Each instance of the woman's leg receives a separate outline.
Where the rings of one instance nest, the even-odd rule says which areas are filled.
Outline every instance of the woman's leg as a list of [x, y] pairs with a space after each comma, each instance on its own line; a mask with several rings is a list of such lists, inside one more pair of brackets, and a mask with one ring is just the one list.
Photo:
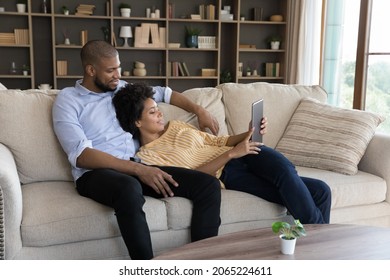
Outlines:
[[86, 173], [76, 181], [77, 189], [80, 195], [90, 198], [114, 209], [119, 227], [123, 238], [132, 259], [149, 259], [153, 258], [153, 252], [149, 229], [144, 212], [142, 208], [145, 202], [142, 186], [136, 178], [110, 169], [96, 169]]
[[302, 180], [307, 187], [317, 207], [321, 212], [325, 223], [329, 223], [330, 221], [331, 199], [331, 191], [328, 185], [324, 182], [320, 180], [312, 178], [305, 177], [301, 177]]
[[[191, 240], [195, 241], [218, 235], [218, 231], [220, 224], [221, 187], [219, 181], [213, 176], [197, 171], [183, 168], [173, 167], [164, 167], [166, 166], [160, 168], [172, 176], [174, 180], [178, 182], [179, 186], [178, 187], [170, 186], [175, 196], [189, 198], [193, 203], [193, 210], [191, 224]], [[144, 194], [154, 197], [161, 197], [152, 188], [145, 186]]]
[[[323, 217], [321, 209], [318, 208], [308, 188], [303, 181], [298, 175], [293, 164], [280, 153], [264, 145], [258, 155], [248, 155], [239, 159], [233, 160], [227, 164], [224, 170], [224, 174], [223, 181], [227, 188], [239, 190], [254, 194], [267, 200], [285, 205], [288, 210], [294, 218], [299, 219], [303, 223], [324, 223], [328, 221]], [[329, 196], [328, 203], [330, 208], [330, 193], [329, 189], [323, 189]], [[327, 185], [321, 181], [321, 185]], [[321, 196], [317, 193], [317, 197]]]

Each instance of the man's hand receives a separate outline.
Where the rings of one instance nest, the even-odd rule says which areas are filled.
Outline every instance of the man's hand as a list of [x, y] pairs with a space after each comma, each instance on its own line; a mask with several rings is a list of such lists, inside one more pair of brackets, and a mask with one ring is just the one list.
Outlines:
[[138, 178], [144, 183], [149, 186], [153, 188], [157, 193], [161, 194], [165, 197], [174, 196], [174, 194], [169, 186], [167, 182], [168, 182], [177, 187], [178, 183], [173, 179], [171, 175], [167, 173], [156, 167], [141, 165], [142, 166], [137, 173]]
[[209, 128], [212, 133], [212, 134], [217, 135], [219, 131], [219, 124], [216, 118], [205, 109], [201, 107], [197, 113], [198, 121], [200, 130], [205, 131], [206, 128]]

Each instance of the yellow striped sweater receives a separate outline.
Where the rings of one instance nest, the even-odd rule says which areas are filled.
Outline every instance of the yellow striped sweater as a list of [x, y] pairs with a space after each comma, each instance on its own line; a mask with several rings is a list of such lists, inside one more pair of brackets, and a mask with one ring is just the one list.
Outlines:
[[[233, 147], [225, 146], [229, 136], [217, 136], [201, 131], [189, 124], [179, 121], [170, 121], [167, 129], [164, 134], [157, 139], [141, 147], [136, 156], [141, 159], [142, 163], [163, 166], [173, 166], [194, 169], [214, 159]], [[220, 177], [223, 167], [221, 167], [215, 175], [218, 179]]]

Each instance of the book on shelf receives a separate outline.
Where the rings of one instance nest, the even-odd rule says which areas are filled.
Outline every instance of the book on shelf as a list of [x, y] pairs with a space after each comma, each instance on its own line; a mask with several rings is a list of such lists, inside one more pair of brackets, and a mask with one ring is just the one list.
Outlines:
[[84, 46], [88, 41], [88, 30], [81, 30], [80, 33], [80, 38], [81, 46]]
[[207, 4], [200, 4], [199, 7], [199, 14], [201, 19], [215, 20], [215, 5], [211, 4], [205, 5]]
[[67, 61], [65, 60], [57, 60], [57, 75], [60, 76], [66, 76], [67, 74]]
[[179, 76], [186, 76], [186, 73], [185, 75], [183, 64], [181, 62], [177, 62], [179, 70]]
[[183, 68], [184, 68], [185, 76], [190, 76], [190, 73], [187, 66], [185, 62], [182, 62]]
[[175, 77], [182, 76], [190, 76], [190, 74], [187, 66], [185, 62], [184, 62], [173, 61], [168, 63], [168, 70], [169, 76]]
[[0, 44], [14, 44], [16, 43], [15, 38], [15, 33], [0, 33]]
[[279, 77], [280, 75], [280, 63], [273, 63], [267, 62], [269, 63], [265, 63], [265, 73], [266, 77]]
[[253, 20], [256, 21], [262, 21], [263, 13], [263, 8], [258, 7], [254, 7], [256, 8], [253, 8]]
[[175, 4], [173, 3], [169, 3], [168, 10], [168, 18], [175, 18]]

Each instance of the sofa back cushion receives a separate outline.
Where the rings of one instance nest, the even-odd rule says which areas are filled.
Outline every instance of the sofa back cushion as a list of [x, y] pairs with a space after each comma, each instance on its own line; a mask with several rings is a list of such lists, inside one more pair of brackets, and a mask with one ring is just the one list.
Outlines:
[[70, 165], [53, 131], [52, 118], [52, 105], [58, 91], [23, 90], [2, 90], [0, 93], [0, 142], [9, 148], [14, 156], [18, 170], [20, 181], [24, 184], [39, 181], [55, 180], [72, 181], [71, 170]]
[[[222, 93], [220, 89], [209, 87], [202, 88], [195, 88], [184, 91], [182, 94], [195, 103], [200, 105], [213, 115], [219, 123], [219, 135], [227, 135], [228, 132], [225, 120], [225, 115], [224, 106], [222, 102]], [[175, 106], [169, 104], [161, 103], [160, 102], [159, 107], [164, 114], [164, 119], [167, 121], [174, 119], [183, 121], [191, 124], [199, 128], [198, 121], [197, 117], [195, 115]]]
[[232, 83], [228, 83], [218, 86], [223, 92], [223, 102], [225, 107], [226, 119], [229, 134], [237, 134], [248, 130], [249, 124], [251, 117], [251, 105], [255, 100], [264, 99], [264, 115], [268, 120], [267, 133], [263, 139], [265, 144], [274, 148], [283, 134], [292, 115], [299, 104], [301, 99], [307, 97], [313, 98], [322, 102], [326, 102], [327, 94], [320, 86], [289, 85], [260, 82], [246, 84]]

